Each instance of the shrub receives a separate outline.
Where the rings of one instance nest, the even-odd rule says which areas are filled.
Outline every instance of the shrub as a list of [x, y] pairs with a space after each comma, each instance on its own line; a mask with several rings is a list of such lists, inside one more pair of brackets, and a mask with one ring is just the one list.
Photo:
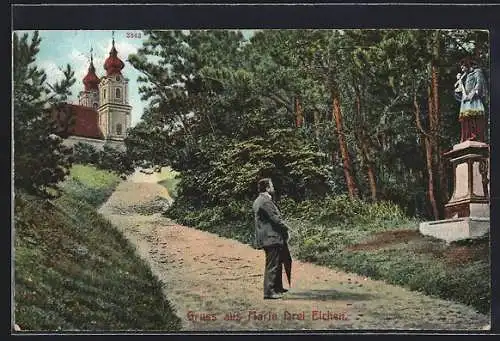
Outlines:
[[87, 143], [79, 142], [73, 146], [73, 158], [74, 162], [78, 164], [82, 164], [97, 165], [99, 162], [99, 153], [96, 148]]
[[368, 203], [358, 199], [351, 199], [346, 195], [340, 195], [338, 196], [328, 196], [323, 199], [309, 200], [297, 202], [292, 199], [287, 197], [280, 202], [280, 207], [283, 211], [285, 216], [308, 221], [312, 221], [318, 224], [332, 225], [339, 225], [348, 228], [356, 224], [357, 229], [362, 228], [369, 230], [382, 230], [395, 224], [410, 223], [410, 219], [407, 218], [399, 206], [390, 202], [382, 202]]
[[112, 147], [108, 144], [105, 144], [101, 150], [98, 155], [98, 168], [111, 171], [118, 174], [131, 174], [134, 170], [133, 162], [130, 159], [127, 152], [121, 151]]
[[103, 149], [99, 151], [93, 146], [87, 143], [79, 142], [73, 147], [73, 161], [78, 164], [89, 165], [95, 166], [100, 169], [110, 171], [120, 175], [126, 175], [130, 174], [134, 171], [134, 167], [133, 163], [130, 159], [127, 152], [119, 150], [106, 143], [103, 147]]

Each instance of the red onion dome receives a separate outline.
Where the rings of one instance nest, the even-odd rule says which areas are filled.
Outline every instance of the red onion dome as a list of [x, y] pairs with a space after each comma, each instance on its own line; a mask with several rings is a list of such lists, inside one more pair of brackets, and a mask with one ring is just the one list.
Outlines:
[[104, 65], [104, 69], [106, 70], [108, 76], [119, 73], [121, 73], [121, 70], [125, 67], [124, 62], [117, 57], [117, 51], [114, 44], [114, 38], [112, 42], [112, 47], [110, 51], [109, 56], [105, 61]]
[[91, 61], [89, 66], [87, 75], [83, 78], [83, 82], [85, 87], [85, 91], [98, 90], [98, 86], [99, 82], [100, 81], [95, 72], [95, 68], [93, 64], [93, 60], [91, 56]]

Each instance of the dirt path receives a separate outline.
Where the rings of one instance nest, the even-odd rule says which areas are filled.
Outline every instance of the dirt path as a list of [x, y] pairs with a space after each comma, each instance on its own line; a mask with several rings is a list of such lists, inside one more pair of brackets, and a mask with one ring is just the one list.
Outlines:
[[[209, 233], [178, 225], [158, 214], [141, 215], [134, 209], [139, 205], [147, 203], [159, 196], [167, 196], [164, 187], [139, 176], [121, 184], [100, 211], [137, 247], [138, 254], [149, 263], [153, 271], [164, 284], [164, 291], [183, 323], [183, 329], [193, 331], [224, 330], [291, 330], [312, 329], [319, 330], [342, 329], [440, 329], [457, 330], [484, 329], [489, 323], [489, 317], [476, 312], [470, 307], [430, 297], [379, 281], [294, 260], [292, 287], [285, 300], [264, 300], [262, 290], [264, 256], [262, 251], [255, 250], [249, 246]], [[230, 313], [234, 320], [226, 320]]]

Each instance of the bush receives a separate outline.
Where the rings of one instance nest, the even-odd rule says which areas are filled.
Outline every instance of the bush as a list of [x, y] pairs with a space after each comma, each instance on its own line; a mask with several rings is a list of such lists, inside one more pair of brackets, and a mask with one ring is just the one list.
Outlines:
[[328, 167], [320, 165], [322, 155], [314, 151], [314, 147], [300, 136], [300, 133], [292, 129], [275, 129], [267, 131], [265, 137], [255, 136], [242, 141], [235, 140], [224, 136], [212, 136], [200, 138], [195, 145], [188, 148], [179, 153], [183, 158], [172, 163], [172, 168], [182, 174], [180, 180], [177, 184], [178, 196], [182, 197], [196, 207], [201, 207], [217, 205], [225, 205], [232, 201], [250, 201], [255, 196], [257, 181], [263, 177], [272, 177], [281, 192], [295, 198], [320, 196], [328, 190]]
[[98, 164], [98, 168], [105, 170], [109, 170], [118, 174], [131, 174], [134, 170], [133, 162], [131, 161], [126, 152], [116, 149], [107, 144], [105, 144], [102, 151], [99, 152]]
[[73, 147], [73, 161], [78, 164], [89, 165], [95, 166], [100, 169], [110, 171], [120, 175], [130, 175], [134, 170], [134, 166], [126, 151], [121, 151], [108, 144], [104, 144], [102, 151], [97, 151], [95, 147], [87, 143], [79, 142]]
[[75, 163], [80, 164], [97, 165], [99, 162], [99, 152], [91, 144], [79, 142], [73, 146], [73, 159]]
[[216, 233], [220, 235], [235, 239], [251, 245], [253, 244], [254, 229], [253, 214], [251, 206], [246, 202], [232, 202], [226, 206], [221, 207], [217, 206], [213, 207], [209, 207], [199, 210], [193, 208], [186, 210], [186, 206], [181, 200], [175, 200], [165, 213], [165, 215], [177, 221], [178, 223], [198, 228], [210, 232]]
[[388, 202], [382, 202], [368, 203], [358, 199], [351, 199], [346, 195], [340, 195], [338, 196], [328, 196], [322, 199], [312, 200], [297, 202], [289, 198], [286, 198], [280, 202], [280, 206], [285, 216], [307, 221], [312, 221], [318, 224], [334, 225], [340, 225], [346, 228], [356, 225], [356, 229], [363, 228], [371, 230], [382, 230], [392, 225], [410, 222], [398, 205]]

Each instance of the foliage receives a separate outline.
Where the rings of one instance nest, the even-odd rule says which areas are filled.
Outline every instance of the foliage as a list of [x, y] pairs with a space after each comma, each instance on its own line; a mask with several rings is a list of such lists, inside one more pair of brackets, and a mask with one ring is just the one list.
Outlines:
[[60, 331], [65, 330], [164, 330], [175, 331], [180, 329], [180, 321], [175, 315], [171, 306], [164, 298], [161, 285], [122, 234], [96, 212], [96, 208], [109, 196], [118, 182], [116, 175], [89, 167], [76, 165], [71, 171], [71, 178], [63, 184], [63, 195], [52, 203], [27, 195], [22, 191], [16, 192], [15, 209], [15, 321], [24, 330]]
[[71, 149], [63, 146], [62, 139], [56, 135], [57, 129], [50, 115], [50, 107], [56, 103], [66, 100], [71, 94], [69, 89], [75, 82], [73, 70], [68, 66], [62, 71], [65, 78], [55, 84], [48, 84], [46, 73], [35, 64], [41, 40], [36, 30], [30, 40], [28, 34], [24, 34], [20, 37], [16, 32], [13, 36], [13, 84], [14, 152], [14, 162], [15, 166], [14, 179], [16, 188], [21, 188], [32, 193], [43, 195], [56, 195], [57, 183], [63, 179], [68, 174], [71, 163], [70, 157]]
[[87, 143], [78, 142], [73, 148], [73, 160], [75, 163], [82, 164], [95, 165], [97, 168], [110, 171], [120, 175], [126, 175], [131, 174], [134, 170], [134, 165], [127, 152], [119, 150], [106, 143], [103, 147], [103, 149], [98, 151], [95, 147]]
[[90, 144], [81, 142], [77, 142], [73, 147], [73, 161], [78, 164], [82, 164], [97, 165], [99, 162], [99, 154], [96, 148]]
[[232, 238], [253, 246], [254, 241], [253, 218], [253, 213], [251, 208], [247, 202], [238, 201], [234, 201], [225, 206], [207, 207], [203, 209], [195, 210], [196, 209], [186, 210], [186, 204], [181, 201], [183, 199], [177, 198], [165, 212], [168, 217], [175, 219], [178, 223], [198, 228], [210, 232], [219, 234], [228, 238]]
[[[474, 307], [482, 313], [488, 313], [491, 307], [490, 264], [487, 257], [477, 260], [473, 260], [459, 266], [450, 266], [447, 260], [438, 258], [431, 254], [415, 254], [411, 248], [414, 243], [410, 242], [404, 248], [395, 246], [374, 250], [350, 252], [341, 252], [335, 255], [329, 254], [322, 257], [318, 262], [334, 266], [338, 266], [348, 271], [352, 271], [376, 279], [382, 279], [392, 284], [405, 286], [412, 290], [419, 291], [429, 295], [460, 302]], [[433, 244], [440, 249], [445, 248], [441, 242], [428, 240], [427, 244]]]
[[[415, 96], [421, 109], [419, 118], [424, 128], [429, 126], [428, 89], [431, 83], [430, 64], [439, 67], [439, 129], [432, 132], [434, 141], [432, 172], [446, 172], [440, 169], [440, 153], [458, 141], [457, 103], [453, 95], [453, 85], [458, 59], [477, 50], [482, 64], [488, 69], [487, 33], [481, 31], [437, 30], [259, 30], [247, 41], [238, 31], [145, 31], [146, 40], [137, 54], [130, 56], [130, 62], [142, 74], [140, 91], [142, 98], [150, 103], [143, 115], [143, 121], [132, 129], [126, 141], [133, 162], [170, 166], [181, 174], [179, 193], [191, 207], [214, 206], [222, 201], [248, 199], [259, 176], [270, 174], [281, 187], [279, 193], [303, 200], [346, 192], [345, 168], [333, 116], [332, 92], [338, 93], [348, 157], [352, 158], [352, 172], [361, 198], [397, 202], [407, 215], [426, 217], [431, 215], [427, 184], [428, 180], [423, 133], [416, 124], [414, 102]], [[442, 194], [441, 205], [448, 192], [440, 177], [434, 192]], [[439, 45], [439, 60], [436, 61], [436, 40]]]
[[100, 169], [112, 171], [118, 174], [131, 174], [134, 170], [133, 163], [126, 151], [122, 151], [112, 147], [108, 144], [104, 144], [103, 149], [99, 152], [98, 167]]
[[[326, 168], [320, 164], [321, 156], [316, 153], [307, 145], [300, 145], [301, 141], [292, 130], [272, 130], [265, 138], [253, 137], [244, 142], [215, 142], [205, 143], [198, 153], [200, 165], [198, 169], [191, 169], [183, 172], [178, 191], [179, 195], [190, 199], [195, 206], [222, 204], [235, 200], [250, 200], [256, 192], [256, 183], [259, 178], [266, 177], [273, 178], [283, 194], [295, 198], [308, 197], [321, 194], [328, 190], [328, 174]], [[294, 149], [284, 148], [294, 145]], [[217, 153], [217, 149], [222, 151]]]
[[380, 201], [372, 203], [368, 203], [358, 199], [351, 199], [344, 195], [332, 197], [327, 197], [320, 200], [310, 200], [298, 202], [291, 200], [286, 200], [279, 206], [286, 216], [291, 216], [297, 219], [311, 221], [321, 224], [330, 223], [334, 223], [341, 224], [347, 228], [355, 225], [357, 230], [363, 226], [378, 226], [378, 230], [382, 228], [384, 223], [392, 221], [400, 223], [404, 221], [409, 220], [399, 206], [393, 203]]

